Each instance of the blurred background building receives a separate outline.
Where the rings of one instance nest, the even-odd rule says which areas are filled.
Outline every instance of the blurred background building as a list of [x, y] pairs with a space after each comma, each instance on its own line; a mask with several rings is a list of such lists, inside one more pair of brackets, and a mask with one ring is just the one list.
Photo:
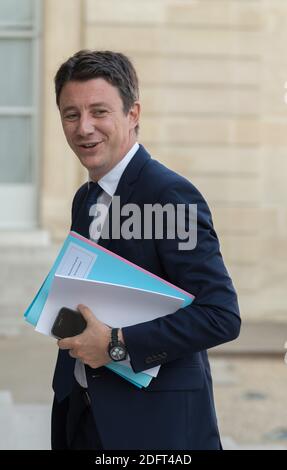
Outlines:
[[249, 320], [285, 320], [286, 265], [284, 255], [287, 251], [287, 186], [285, 182], [287, 166], [287, 117], [284, 99], [287, 64], [285, 45], [287, 38], [287, 5], [280, 0], [250, 1], [228, 0], [56, 0], [0, 0], [0, 53], [2, 68], [0, 107], [0, 227], [2, 240], [16, 233], [22, 239], [30, 231], [44, 237], [43, 231], [54, 239], [62, 240], [69, 227], [71, 200], [76, 189], [87, 176], [67, 146], [62, 131], [54, 96], [53, 77], [59, 65], [70, 55], [82, 48], [111, 49], [123, 51], [133, 60], [139, 74], [143, 109], [140, 140], [154, 156], [193, 181], [207, 198], [214, 215], [214, 221], [222, 243], [222, 251], [239, 293], [243, 317]]
[[[65, 237], [69, 228], [71, 203], [75, 190], [86, 180], [87, 175], [67, 145], [62, 130], [55, 99], [53, 80], [57, 68], [70, 55], [82, 48], [115, 50], [125, 52], [133, 61], [139, 74], [142, 106], [140, 140], [154, 157], [191, 180], [205, 196], [211, 208], [226, 263], [238, 291], [244, 324], [255, 325], [249, 336], [249, 350], [257, 342], [260, 351], [283, 350], [283, 338], [287, 337], [286, 295], [287, 289], [287, 183], [287, 118], [285, 96], [287, 92], [287, 2], [277, 0], [0, 0], [0, 56], [1, 62], [0, 127], [0, 248], [2, 259], [9, 267], [0, 274], [5, 293], [0, 301], [0, 331], [7, 313], [22, 316], [21, 308], [31, 300], [27, 277], [27, 269], [37, 273], [33, 278], [35, 291], [40, 285], [44, 273], [56, 254], [41, 247], [58, 246]], [[24, 257], [17, 269], [18, 286], [8, 289], [16, 267], [12, 245], [18, 246]], [[15, 300], [20, 293], [22, 301]], [[263, 323], [268, 329], [259, 329]], [[39, 259], [44, 262], [39, 269]]]

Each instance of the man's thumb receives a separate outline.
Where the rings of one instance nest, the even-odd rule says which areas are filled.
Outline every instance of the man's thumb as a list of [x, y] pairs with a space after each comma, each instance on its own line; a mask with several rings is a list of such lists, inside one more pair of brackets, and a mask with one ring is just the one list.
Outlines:
[[83, 316], [87, 323], [88, 323], [95, 317], [92, 311], [86, 306], [82, 304], [79, 304], [77, 308]]

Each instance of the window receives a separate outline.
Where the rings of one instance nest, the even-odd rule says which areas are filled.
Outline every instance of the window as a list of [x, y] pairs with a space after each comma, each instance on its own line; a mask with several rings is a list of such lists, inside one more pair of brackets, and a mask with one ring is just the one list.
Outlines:
[[42, 2], [38, 0], [0, 0], [0, 57], [1, 63], [0, 86], [0, 198], [3, 194], [9, 206], [0, 210], [0, 227], [26, 227], [35, 224], [37, 208], [35, 206], [36, 195], [39, 122], [38, 110], [39, 66], [40, 7]]

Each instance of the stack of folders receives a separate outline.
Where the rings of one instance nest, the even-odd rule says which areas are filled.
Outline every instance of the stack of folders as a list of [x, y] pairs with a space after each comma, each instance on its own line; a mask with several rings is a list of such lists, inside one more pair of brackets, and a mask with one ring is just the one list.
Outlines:
[[[152, 320], [159, 317], [173, 313], [177, 310], [190, 304], [193, 300], [194, 296], [162, 279], [74, 232], [70, 232], [63, 245], [52, 268], [34, 299], [25, 313], [25, 319], [41, 333], [52, 337], [51, 329], [59, 310], [63, 306], [76, 309], [78, 304], [85, 304], [91, 309], [98, 319], [112, 327], [123, 327]], [[160, 366], [138, 373], [134, 372], [128, 360], [117, 363], [110, 363], [105, 366], [140, 388], [148, 386], [153, 378], [157, 376]]]

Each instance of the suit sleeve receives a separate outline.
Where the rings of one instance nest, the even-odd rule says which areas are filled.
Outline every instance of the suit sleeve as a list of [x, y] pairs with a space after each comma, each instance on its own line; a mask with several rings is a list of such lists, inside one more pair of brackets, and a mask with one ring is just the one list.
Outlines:
[[[188, 356], [190, 354], [211, 348], [220, 344], [233, 340], [239, 335], [240, 327], [240, 320], [237, 296], [230, 277], [224, 264], [220, 251], [219, 242], [213, 226], [211, 215], [207, 204], [197, 189], [186, 180], [181, 180], [176, 183], [165, 188], [159, 201], [163, 206], [167, 203], [180, 204], [197, 204], [197, 242], [194, 249], [186, 250], [179, 250], [179, 243], [183, 241], [177, 237], [170, 239], [155, 240], [157, 252], [168, 281], [195, 295], [195, 299], [191, 305], [180, 309], [174, 313], [151, 321], [123, 328], [123, 333], [134, 371], [139, 372], [155, 366]], [[190, 226], [189, 213], [186, 209], [185, 225]]]

